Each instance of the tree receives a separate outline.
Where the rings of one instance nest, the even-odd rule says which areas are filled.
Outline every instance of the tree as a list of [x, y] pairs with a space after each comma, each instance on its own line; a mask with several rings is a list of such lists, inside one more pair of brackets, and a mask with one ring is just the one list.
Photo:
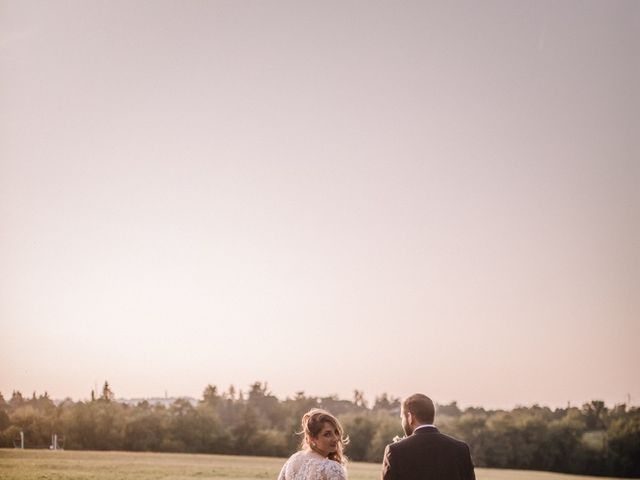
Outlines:
[[[28, 447], [48, 447], [52, 432], [64, 438], [66, 448], [74, 449], [196, 452], [284, 456], [299, 447], [300, 417], [313, 407], [325, 408], [339, 417], [351, 441], [345, 452], [353, 460], [380, 462], [384, 448], [395, 436], [402, 434], [396, 407], [398, 400], [383, 394], [376, 398], [373, 409], [368, 409], [362, 392], [356, 391], [353, 400], [340, 399], [336, 394], [320, 398], [307, 396], [301, 391], [282, 402], [272, 395], [266, 382], [255, 382], [248, 387], [246, 400], [232, 387], [221, 395], [213, 384], [205, 387], [201, 401], [194, 407], [187, 399], [179, 399], [169, 407], [144, 401], [135, 406], [128, 406], [115, 401], [110, 385], [106, 381], [100, 399], [89, 402], [66, 400], [56, 406], [47, 393], [26, 398], [18, 391], [14, 391], [9, 402], [0, 403], [0, 447], [11, 447], [20, 441], [19, 432], [25, 431]], [[595, 400], [583, 406], [552, 410], [537, 405], [497, 411], [471, 407], [461, 411], [455, 402], [438, 408], [438, 424], [442, 431], [467, 441], [477, 467], [545, 470], [577, 474], [640, 477], [640, 409], [619, 404], [608, 410], [604, 402]]]
[[12, 391], [12, 396], [9, 402], [9, 406], [13, 409], [17, 408], [25, 403], [25, 401], [20, 391]]
[[8, 415], [4, 409], [0, 409], [0, 432], [1, 432], [10, 426], [11, 423]]
[[115, 396], [108, 382], [106, 380], [103, 386], [102, 393], [100, 399], [105, 401], [110, 402], [114, 400]]
[[364, 392], [357, 389], [355, 389], [354, 392], [354, 398], [353, 402], [356, 407], [365, 408], [367, 408], [367, 402], [365, 398], [364, 397]]
[[458, 406], [456, 401], [454, 401], [449, 404], [443, 405], [437, 405], [437, 415], [440, 416], [454, 416], [454, 417], [458, 416], [462, 413]]
[[254, 408], [250, 405], [243, 405], [237, 422], [231, 429], [234, 439], [234, 447], [238, 453], [245, 454], [255, 454], [258, 430], [256, 430], [257, 416]]
[[345, 431], [348, 435], [350, 440], [346, 450], [348, 457], [355, 461], [363, 461], [367, 459], [371, 440], [374, 435], [375, 429], [374, 423], [367, 413], [357, 413], [344, 416], [342, 420]]
[[171, 417], [170, 426], [171, 445], [178, 447], [177, 451], [184, 451], [198, 453], [212, 452], [216, 449], [219, 430], [216, 419], [211, 413], [210, 408], [198, 409], [194, 408], [188, 400], [182, 399], [178, 399], [171, 405], [170, 410]]
[[400, 408], [400, 400], [397, 398], [389, 397], [386, 392], [375, 398], [374, 407], [373, 405], [373, 410], [392, 410]]
[[212, 385], [208, 385], [205, 389], [203, 393], [203, 397], [201, 403], [211, 407], [215, 407], [221, 399], [220, 395], [218, 394], [217, 387]]
[[600, 400], [593, 400], [589, 403], [583, 405], [583, 413], [585, 416], [588, 430], [598, 430], [606, 428], [605, 422], [606, 418], [607, 409], [604, 402]]
[[236, 396], [236, 390], [234, 386], [232, 385], [230, 385], [226, 392], [222, 396], [230, 400], [235, 400]]
[[160, 451], [162, 448], [162, 441], [166, 434], [166, 428], [162, 416], [150, 410], [147, 405], [139, 405], [139, 407], [125, 426], [124, 448], [128, 450], [137, 451]]
[[268, 391], [268, 386], [267, 382], [261, 382], [257, 381], [250, 385], [248, 396], [249, 401], [271, 395], [271, 392]]
[[395, 415], [391, 416], [385, 412], [379, 412], [374, 419], [375, 432], [370, 442], [366, 455], [366, 461], [378, 463], [382, 462], [384, 450], [387, 444], [392, 443], [394, 437], [403, 435], [401, 424], [399, 417]]
[[626, 418], [618, 418], [612, 421], [611, 425], [608, 431], [608, 445], [613, 461], [615, 474], [630, 477], [640, 477], [640, 408], [635, 408], [630, 411]]

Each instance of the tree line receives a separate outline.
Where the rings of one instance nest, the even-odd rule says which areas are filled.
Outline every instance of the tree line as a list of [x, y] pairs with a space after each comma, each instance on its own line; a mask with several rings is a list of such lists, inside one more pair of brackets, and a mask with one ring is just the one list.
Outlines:
[[[345, 451], [351, 461], [381, 462], [385, 445], [402, 434], [400, 423], [400, 400], [383, 393], [370, 405], [361, 391], [356, 390], [351, 401], [334, 397], [312, 397], [299, 392], [292, 398], [280, 400], [270, 392], [266, 382], [255, 382], [244, 392], [232, 387], [221, 392], [215, 385], [208, 385], [195, 406], [186, 399], [177, 399], [168, 406], [141, 401], [136, 406], [117, 402], [110, 386], [106, 381], [100, 394], [92, 393], [89, 401], [64, 400], [56, 405], [46, 393], [25, 398], [15, 390], [7, 401], [0, 393], [0, 447], [10, 448], [19, 445], [20, 432], [24, 432], [26, 447], [48, 447], [55, 432], [66, 449], [209, 453], [287, 457], [299, 447], [300, 416], [312, 407], [326, 408], [340, 419], [350, 439]], [[640, 478], [640, 408], [622, 404], [609, 408], [601, 401], [595, 400], [582, 406], [553, 409], [541, 406], [519, 407], [509, 411], [470, 407], [463, 410], [455, 402], [437, 407], [436, 423], [443, 432], [457, 437], [469, 443], [476, 467], [543, 470], [567, 473]]]

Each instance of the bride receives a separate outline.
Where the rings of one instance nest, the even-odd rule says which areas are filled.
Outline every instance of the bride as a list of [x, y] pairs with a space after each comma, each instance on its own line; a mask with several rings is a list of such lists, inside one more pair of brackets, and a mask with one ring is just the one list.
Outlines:
[[278, 480], [346, 480], [347, 476], [344, 464], [346, 459], [343, 454], [343, 446], [348, 443], [348, 438], [344, 437], [342, 426], [336, 418], [325, 410], [313, 408], [302, 417], [302, 430], [303, 438], [301, 446], [301, 450], [292, 455], [285, 463], [279, 475]]

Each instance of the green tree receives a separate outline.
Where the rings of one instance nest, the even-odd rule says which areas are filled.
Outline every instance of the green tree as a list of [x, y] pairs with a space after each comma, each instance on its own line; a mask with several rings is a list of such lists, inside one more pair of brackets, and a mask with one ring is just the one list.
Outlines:
[[378, 463], [382, 462], [385, 447], [393, 441], [394, 437], [403, 435], [401, 424], [399, 416], [391, 415], [385, 411], [379, 413], [372, 418], [375, 430], [367, 450], [365, 459], [370, 462]]
[[349, 437], [350, 441], [345, 450], [346, 455], [351, 459], [355, 461], [363, 461], [367, 459], [370, 447], [371, 440], [374, 436], [375, 430], [375, 425], [373, 421], [367, 413], [354, 413], [345, 415], [341, 418], [343, 426]]
[[608, 443], [609, 451], [612, 456], [613, 472], [617, 475], [637, 478], [640, 477], [640, 408], [633, 409], [624, 417], [617, 418], [613, 420], [608, 431]]
[[0, 432], [1, 432], [10, 426], [11, 422], [9, 416], [4, 409], [0, 409]]
[[586, 419], [586, 425], [589, 430], [597, 430], [606, 429], [606, 419], [607, 409], [604, 402], [600, 400], [592, 400], [591, 402], [583, 405], [583, 413]]
[[139, 451], [162, 451], [163, 439], [167, 434], [167, 427], [163, 412], [152, 409], [147, 402], [141, 402], [134, 410], [128, 419], [125, 427], [124, 440], [124, 447], [126, 450]]

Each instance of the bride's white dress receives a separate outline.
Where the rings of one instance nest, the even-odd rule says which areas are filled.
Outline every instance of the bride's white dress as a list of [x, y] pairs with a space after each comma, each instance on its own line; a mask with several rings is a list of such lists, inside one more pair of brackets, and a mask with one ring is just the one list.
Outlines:
[[279, 475], [278, 480], [347, 480], [347, 475], [344, 466], [337, 462], [324, 457], [310, 450], [302, 450], [291, 456], [284, 465]]

